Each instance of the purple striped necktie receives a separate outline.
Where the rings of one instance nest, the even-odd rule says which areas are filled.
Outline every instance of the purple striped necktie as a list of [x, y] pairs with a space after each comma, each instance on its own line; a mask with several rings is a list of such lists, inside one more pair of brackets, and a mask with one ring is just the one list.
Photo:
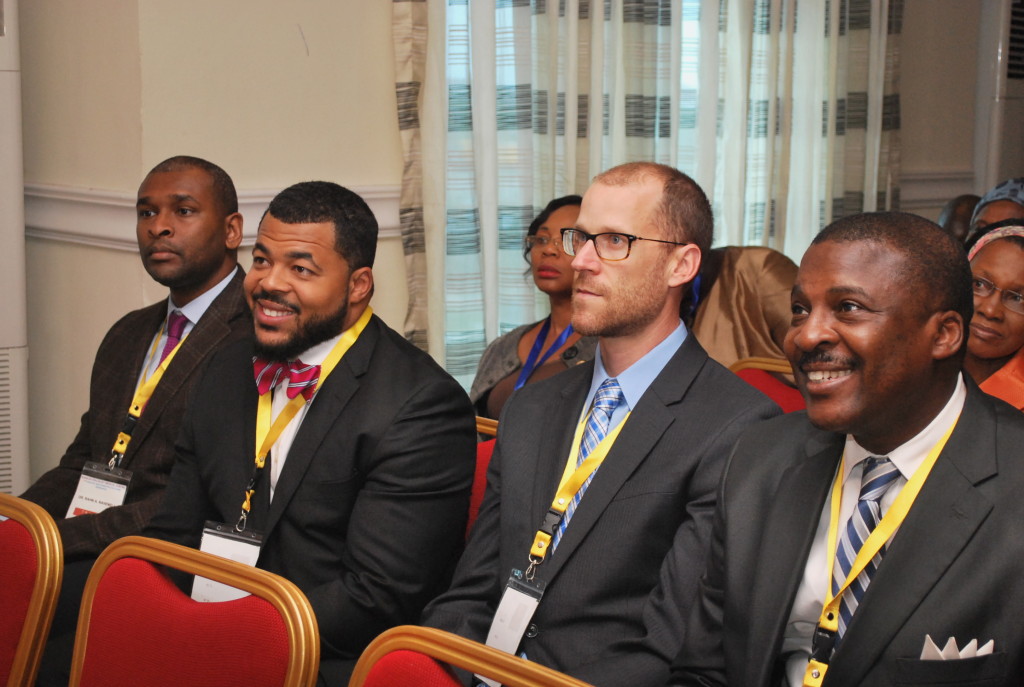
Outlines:
[[179, 311], [175, 310], [169, 314], [167, 324], [167, 339], [161, 354], [160, 360], [161, 364], [180, 342], [185, 328], [189, 321], [187, 317]]
[[284, 384], [288, 398], [293, 399], [301, 393], [308, 402], [315, 392], [321, 369], [321, 365], [308, 365], [298, 360], [286, 363], [265, 360], [255, 356], [253, 360], [255, 378], [259, 395], [263, 395], [279, 385]]

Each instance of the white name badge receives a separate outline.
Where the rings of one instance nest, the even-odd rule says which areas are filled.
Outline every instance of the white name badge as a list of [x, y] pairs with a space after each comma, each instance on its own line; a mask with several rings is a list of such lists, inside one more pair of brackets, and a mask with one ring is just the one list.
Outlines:
[[[526, 580], [521, 570], [514, 569], [510, 576], [490, 627], [486, 643], [489, 646], [511, 654], [515, 653], [544, 593], [544, 582], [533, 582]], [[476, 674], [477, 679], [491, 687], [500, 687], [500, 683]]]
[[65, 517], [70, 518], [81, 515], [98, 513], [110, 507], [123, 505], [125, 499], [132, 472], [97, 462], [87, 462], [84, 467], [75, 493]]
[[[262, 535], [252, 531], [236, 532], [234, 525], [207, 521], [199, 550], [254, 567], [258, 558], [262, 541]], [[207, 602], [215, 602], [228, 601], [248, 596], [248, 592], [197, 575], [194, 579], [191, 597], [196, 601]]]

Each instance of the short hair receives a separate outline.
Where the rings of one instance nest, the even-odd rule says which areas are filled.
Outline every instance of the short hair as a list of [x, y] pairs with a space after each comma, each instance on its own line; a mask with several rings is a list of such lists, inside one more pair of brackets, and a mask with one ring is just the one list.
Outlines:
[[335, 230], [335, 249], [347, 262], [351, 270], [372, 266], [374, 261], [378, 234], [378, 222], [364, 200], [356, 193], [333, 182], [321, 181], [307, 181], [295, 184], [283, 190], [271, 202], [263, 216], [269, 213], [277, 220], [290, 224], [298, 224], [331, 222]]
[[900, 253], [904, 259], [898, 278], [911, 296], [920, 294], [921, 318], [925, 319], [933, 313], [952, 310], [962, 315], [965, 328], [969, 325], [973, 315], [972, 273], [962, 245], [935, 223], [916, 215], [900, 212], [878, 212], [852, 215], [835, 221], [820, 232], [812, 241], [812, 245], [828, 242], [871, 242], [886, 245]]
[[[541, 227], [550, 217], [554, 212], [564, 207], [571, 206], [579, 207], [582, 203], [582, 197], [578, 195], [567, 195], [550, 201], [531, 223], [528, 228], [526, 235], [527, 237], [536, 235]], [[524, 248], [524, 257], [529, 261], [530, 250], [528, 246]], [[561, 237], [559, 234], [554, 240], [561, 241]]]
[[649, 162], [631, 162], [614, 167], [596, 176], [592, 182], [613, 186], [622, 186], [640, 183], [649, 178], [654, 178], [663, 182], [662, 200], [654, 210], [652, 221], [662, 229], [669, 240], [692, 243], [698, 246], [702, 255], [706, 255], [713, 240], [713, 216], [710, 204], [704, 192], [692, 178], [675, 168], [661, 164]]
[[238, 212], [238, 203], [236, 190], [232, 179], [221, 167], [202, 158], [184, 155], [179, 155], [164, 160], [150, 170], [149, 175], [156, 173], [178, 172], [189, 169], [198, 169], [203, 171], [209, 176], [216, 201], [224, 217], [234, 213]]

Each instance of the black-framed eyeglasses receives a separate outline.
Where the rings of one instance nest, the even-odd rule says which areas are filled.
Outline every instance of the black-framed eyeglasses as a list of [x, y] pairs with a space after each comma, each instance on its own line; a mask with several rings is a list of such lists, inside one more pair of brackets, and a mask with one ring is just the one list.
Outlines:
[[1015, 291], [1003, 289], [996, 286], [990, 281], [984, 278], [974, 275], [972, 279], [972, 288], [974, 295], [982, 298], [986, 298], [990, 296], [995, 292], [1000, 292], [1000, 298], [1002, 303], [1007, 309], [1020, 314], [1024, 314], [1024, 294]]
[[549, 244], [561, 250], [563, 247], [562, 240], [558, 238], [535, 235], [532, 235], [525, 237], [525, 245], [528, 251], [534, 249], [543, 250], [548, 248]]
[[591, 234], [575, 228], [561, 228], [563, 251], [570, 256], [575, 256], [587, 241], [593, 241], [597, 255], [601, 259], [607, 261], [621, 261], [629, 257], [632, 244], [636, 241], [648, 241], [672, 245], [688, 245], [690, 242], [679, 242], [641, 237], [629, 234], [614, 232]]

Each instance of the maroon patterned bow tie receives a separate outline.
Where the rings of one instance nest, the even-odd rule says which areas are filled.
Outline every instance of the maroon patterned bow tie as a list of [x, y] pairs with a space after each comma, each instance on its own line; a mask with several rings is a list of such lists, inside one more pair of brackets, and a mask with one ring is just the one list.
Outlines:
[[255, 378], [259, 395], [264, 395], [274, 388], [284, 383], [288, 398], [292, 399], [301, 393], [308, 402], [315, 392], [321, 369], [321, 365], [307, 365], [298, 360], [287, 363], [269, 361], [255, 356], [253, 360]]

